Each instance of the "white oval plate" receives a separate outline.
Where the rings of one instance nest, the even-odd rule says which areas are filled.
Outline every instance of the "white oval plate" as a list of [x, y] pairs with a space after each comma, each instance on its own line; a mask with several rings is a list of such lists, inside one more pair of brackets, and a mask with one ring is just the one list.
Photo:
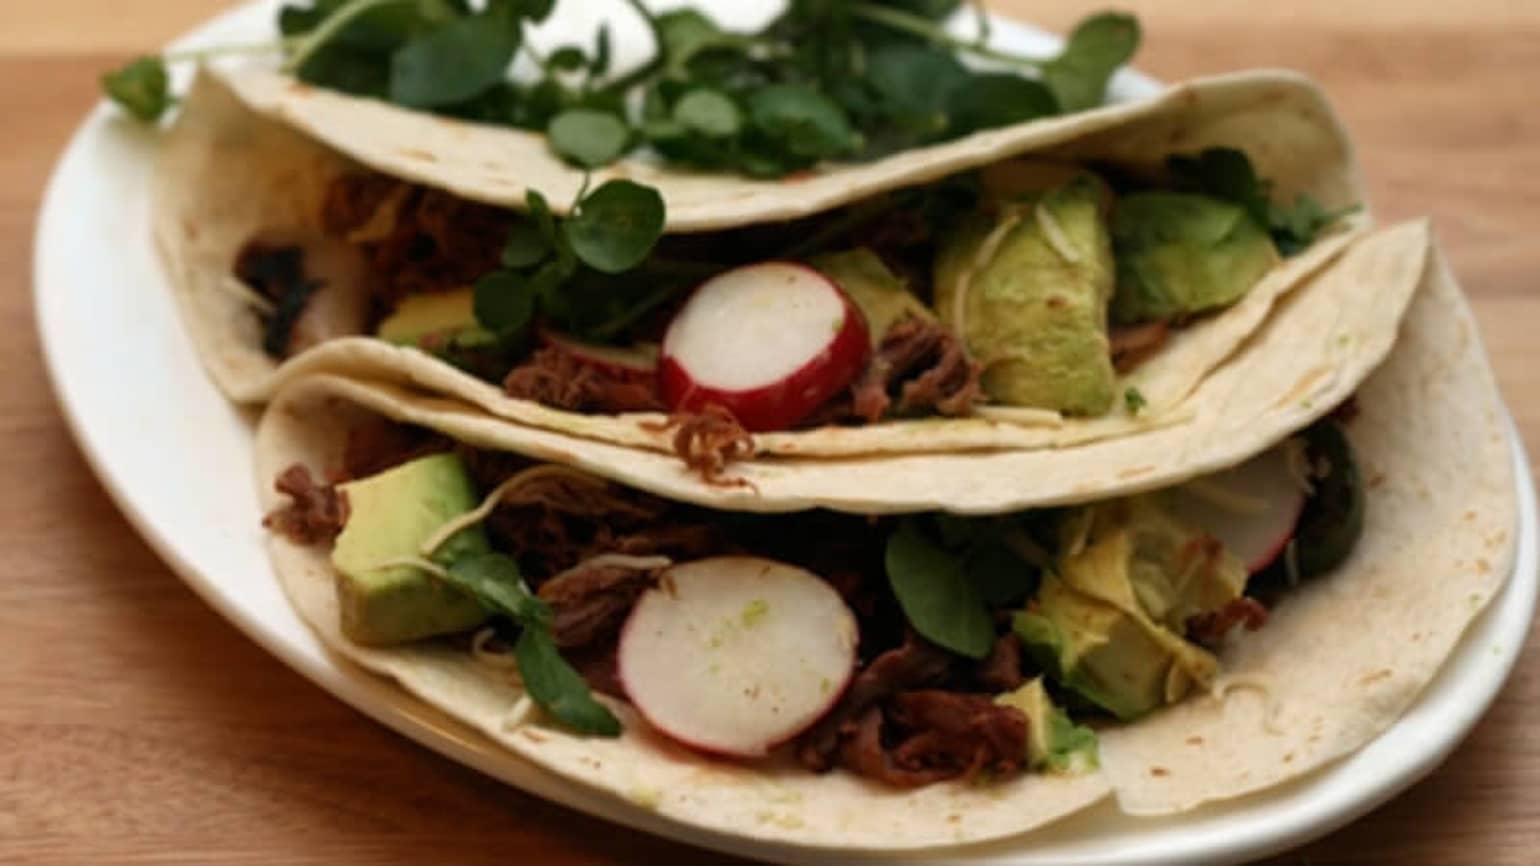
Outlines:
[[[88, 115], [56, 167], [42, 206], [35, 251], [35, 287], [38, 324], [55, 390], [83, 452], [124, 514], [190, 587], [249, 636], [316, 684], [409, 738], [529, 792], [609, 820], [691, 843], [757, 858], [806, 863], [822, 859], [818, 851], [754, 842], [680, 826], [635, 806], [546, 775], [386, 683], [329, 655], [291, 610], [274, 579], [264, 550], [251, 468], [252, 413], [230, 406], [207, 380], [181, 328], [148, 234], [148, 191], [156, 134], [99, 105]], [[1442, 761], [1494, 699], [1522, 647], [1536, 601], [1536, 506], [1527, 463], [1516, 434], [1511, 437], [1520, 497], [1520, 545], [1515, 574], [1417, 705], [1371, 745], [1324, 771], [1263, 794], [1166, 820], [1122, 816], [1110, 802], [1024, 838], [924, 855], [923, 862], [969, 864], [1092, 864], [1215, 863], [1257, 857], [1296, 845], [1352, 820], [1408, 786]], [[250, 42], [270, 33], [274, 3], [257, 3], [222, 14], [177, 43], [177, 47]], [[566, 35], [588, 34], [602, 20], [612, 21], [619, 46], [642, 39], [639, 25], [602, 4], [585, 4], [559, 24]], [[1003, 23], [994, 28], [998, 44], [1026, 52], [1051, 52], [1056, 42], [1042, 31]], [[1151, 79], [1125, 72], [1114, 83], [1117, 98], [1137, 98], [1159, 88]], [[705, 5], [725, 22], [745, 25], [740, 5], [721, 0]], [[919, 858], [844, 855], [842, 861], [919, 862]], [[564, 35], [547, 31], [547, 43]]]

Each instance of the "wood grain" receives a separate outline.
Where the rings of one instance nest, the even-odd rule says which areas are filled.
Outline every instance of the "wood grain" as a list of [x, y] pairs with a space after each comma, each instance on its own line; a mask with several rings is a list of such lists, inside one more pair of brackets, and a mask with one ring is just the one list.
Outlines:
[[[0, 856], [4, 863], [557, 863], [720, 863], [724, 859], [593, 821], [512, 791], [395, 736], [315, 688], [258, 649], [196, 599], [128, 528], [75, 450], [48, 388], [31, 322], [29, 261], [34, 214], [50, 164], [94, 96], [95, 76], [137, 49], [156, 43], [220, 7], [205, 0], [54, 0], [48, 3], [7, 3], [0, 35], [0, 115], [8, 119], [0, 186], [0, 315], [10, 337], [0, 344], [0, 452], [10, 473], [0, 509]], [[1302, 68], [1325, 83], [1357, 137], [1378, 210], [1386, 219], [1430, 212], [1476, 305], [1500, 380], [1527, 440], [1540, 442], [1540, 217], [1540, 122], [1530, 104], [1540, 61], [1540, 4], [1513, 0], [1233, 3], [1136, 1], [1149, 35], [1142, 65], [1169, 78], [1259, 64]], [[1449, 763], [1403, 796], [1358, 822], [1271, 864], [1528, 864], [1540, 835], [1540, 741], [1528, 733], [1540, 708], [1540, 668], [1533, 641], [1503, 696]], [[1062, 27], [1086, 8], [1063, 0], [1023, 0], [993, 5]]]

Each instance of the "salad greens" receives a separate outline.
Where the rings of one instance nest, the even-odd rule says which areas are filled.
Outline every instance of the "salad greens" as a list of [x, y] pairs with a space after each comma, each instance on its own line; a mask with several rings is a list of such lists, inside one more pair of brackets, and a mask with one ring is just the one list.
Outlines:
[[1307, 194], [1300, 194], [1291, 206], [1271, 201], [1271, 184], [1259, 177], [1246, 153], [1232, 148], [1217, 147], [1207, 149], [1196, 155], [1181, 155], [1169, 157], [1167, 164], [1180, 189], [1201, 193], [1239, 205], [1260, 225], [1267, 228], [1280, 253], [1286, 256], [1293, 255], [1310, 246], [1322, 231], [1343, 217], [1358, 210], [1360, 206], [1356, 205], [1329, 212], [1315, 199]]
[[[568, 44], [542, 56], [527, 44], [526, 29], [550, 17], [556, 0], [315, 0], [281, 7], [277, 22], [282, 37], [267, 48], [285, 54], [285, 70], [314, 85], [476, 121], [545, 131], [556, 154], [584, 168], [599, 168], [644, 143], [679, 165], [779, 178], [827, 159], [864, 159], [1041, 116], [1085, 110], [1102, 103], [1111, 75], [1132, 57], [1141, 39], [1136, 18], [1105, 12], [1084, 19], [1055, 58], [1027, 58], [990, 48], [987, 18], [974, 38], [956, 37], [944, 24], [961, 6], [960, 0], [795, 0], [759, 33], [727, 32], [700, 11], [687, 7], [654, 14], [638, 0], [626, 1], [654, 35], [655, 50], [648, 63], [611, 79], [612, 46], [608, 26], [599, 29], [591, 46]], [[150, 123], [172, 105], [166, 63], [251, 49], [247, 46], [182, 56], [142, 57], [103, 77], [104, 91], [134, 117]], [[508, 69], [520, 55], [529, 58], [540, 73], [531, 81], [511, 81]], [[990, 67], [979, 71], [962, 64], [959, 55], [975, 57]]]
[[448, 581], [477, 598], [490, 609], [510, 619], [522, 629], [515, 645], [515, 657], [531, 699], [560, 722], [578, 733], [617, 737], [621, 731], [620, 721], [592, 696], [585, 681], [558, 653], [551, 635], [551, 611], [548, 605], [525, 588], [517, 563], [509, 556], [498, 553], [476, 553], [458, 557], [444, 570]]

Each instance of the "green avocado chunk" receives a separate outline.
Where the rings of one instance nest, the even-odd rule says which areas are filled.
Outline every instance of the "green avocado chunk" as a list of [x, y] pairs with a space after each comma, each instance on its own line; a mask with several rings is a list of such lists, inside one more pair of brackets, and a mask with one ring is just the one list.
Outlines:
[[1217, 672], [1217, 658], [1182, 637], [1188, 617], [1216, 610], [1242, 594], [1247, 576], [1245, 565], [1204, 532], [1165, 511], [1158, 493], [1098, 503], [1071, 513], [1061, 526], [1061, 546], [1056, 573], [1047, 579], [1031, 607], [1015, 618], [1014, 627], [1030, 653], [1058, 682], [1126, 721], [1181, 699], [1195, 685], [1209, 684]]
[[1280, 259], [1267, 230], [1240, 206], [1204, 195], [1149, 191], [1120, 198], [1113, 211], [1111, 230], [1117, 270], [1117, 287], [1111, 303], [1111, 319], [1116, 324], [1133, 324], [1188, 316], [1233, 304], [1255, 285]]
[[[478, 601], [420, 569], [409, 566], [379, 567], [383, 563], [419, 555], [420, 546], [450, 519], [476, 508], [479, 498], [461, 457], [450, 451], [416, 459], [369, 477], [340, 485], [349, 507], [348, 518], [332, 550], [342, 630], [351, 641], [369, 645], [394, 644], [469, 630], [485, 621], [487, 613]], [[445, 565], [462, 555], [489, 551], [490, 547], [479, 523], [455, 534], [436, 550], [431, 560]]]
[[490, 339], [493, 335], [478, 325], [474, 311], [473, 290], [468, 287], [450, 291], [409, 295], [402, 299], [391, 315], [381, 321], [375, 335], [391, 343], [416, 346], [433, 352], [452, 345], [470, 345]]
[[1064, 711], [1053, 703], [1044, 685], [1042, 677], [1036, 677], [1015, 690], [996, 696], [995, 703], [1019, 709], [1028, 719], [1027, 764], [1029, 769], [1061, 773], [1078, 774], [1096, 769], [1099, 764], [1096, 735], [1091, 729], [1074, 723]]
[[862, 247], [851, 250], [824, 254], [811, 259], [809, 265], [835, 282], [851, 299], [862, 312], [866, 320], [872, 345], [878, 345], [891, 325], [906, 316], [913, 315], [929, 320], [935, 318], [927, 306], [908, 290], [904, 282], [889, 270], [878, 255], [868, 248]]
[[1115, 401], [1115, 375], [1110, 358], [1106, 319], [1114, 278], [1109, 236], [1100, 212], [1103, 184], [1091, 174], [1081, 174], [1068, 183], [1050, 190], [1028, 206], [1006, 206], [998, 218], [974, 217], [944, 241], [935, 268], [936, 307], [942, 321], [961, 336], [971, 356], [983, 365], [982, 387], [993, 400], [1012, 406], [1040, 408], [1083, 416], [1107, 413]]
[[1180, 636], [1189, 617], [1219, 609], [1242, 594], [1249, 574], [1243, 563], [1203, 530], [1179, 519], [1164, 507], [1158, 493], [1106, 501], [1072, 512], [1063, 525], [1059, 575], [1073, 588], [1132, 613], [1139, 613]]
[[1055, 576], [1046, 577], [1032, 608], [1016, 615], [1012, 626], [1032, 658], [1061, 684], [1127, 722], [1184, 697], [1194, 683], [1209, 683], [1217, 671], [1216, 658], [1144, 617], [1072, 589]]

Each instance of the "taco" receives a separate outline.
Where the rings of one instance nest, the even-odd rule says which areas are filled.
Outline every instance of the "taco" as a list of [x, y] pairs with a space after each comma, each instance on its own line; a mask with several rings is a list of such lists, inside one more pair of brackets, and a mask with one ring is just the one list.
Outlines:
[[[603, 448], [665, 463], [671, 458], [503, 423], [452, 402], [328, 374], [293, 380], [278, 395], [259, 427], [257, 464], [277, 574], [301, 615], [329, 646], [460, 719], [533, 763], [677, 820], [722, 832], [802, 845], [877, 850], [958, 844], [1023, 832], [1112, 795], [1130, 813], [1171, 813], [1284, 782], [1364, 745], [1408, 707], [1512, 568], [1516, 503], [1503, 411], [1470, 314], [1441, 257], [1431, 255], [1390, 359], [1332, 412], [1304, 418], [1281, 442], [1203, 477], [1150, 492], [1130, 478], [1042, 507], [968, 516], [945, 510], [894, 509], [877, 489], [832, 511], [779, 502], [783, 514], [734, 511], [722, 501], [680, 502], [632, 488], [603, 467]], [[887, 472], [895, 460], [849, 460]]]
[[[631, 161], [585, 175], [556, 161], [536, 135], [431, 118], [249, 70], [202, 73], [165, 144], [158, 169], [154, 230], [190, 329], [214, 378], [235, 400], [265, 400], [282, 380], [310, 369], [364, 375], [458, 397], [515, 423], [663, 452], [679, 450], [698, 463], [754, 454], [827, 456], [1052, 447], [1146, 432], [1204, 410], [1194, 398], [1201, 383], [1269, 319], [1289, 315], [1295, 294], [1350, 289], [1327, 275], [1366, 220], [1342, 214], [1364, 199], [1346, 138], [1313, 84], [1284, 73], [1244, 73], [1175, 86], [1157, 99], [994, 130], [864, 164], [831, 166], [782, 182], [672, 172]], [[591, 266], [572, 263], [594, 212], [636, 204], [635, 180], [657, 190], [667, 233], [654, 248], [619, 264], [604, 250]], [[717, 442], [704, 459], [680, 444]]]

